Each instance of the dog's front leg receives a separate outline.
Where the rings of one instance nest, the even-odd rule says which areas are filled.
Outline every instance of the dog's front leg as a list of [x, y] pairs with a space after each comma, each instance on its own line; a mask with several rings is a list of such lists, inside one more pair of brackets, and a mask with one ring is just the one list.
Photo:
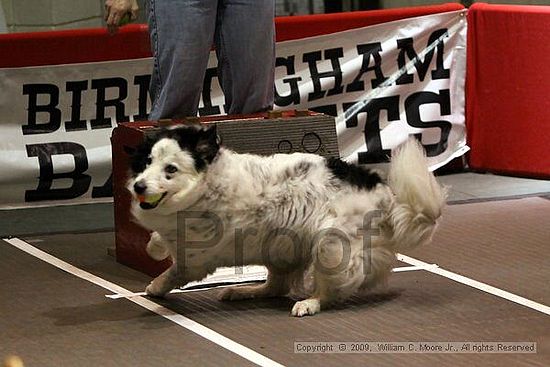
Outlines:
[[149, 256], [155, 260], [160, 261], [166, 259], [170, 255], [168, 245], [162, 238], [162, 237], [159, 233], [155, 231], [156, 232], [152, 232], [150, 239], [147, 245], [146, 250]]
[[157, 277], [147, 286], [145, 291], [147, 295], [157, 297], [163, 297], [175, 287], [176, 287], [178, 282], [176, 265], [174, 263], [173, 265]]
[[178, 268], [178, 263], [174, 262], [172, 266], [152, 281], [146, 288], [147, 295], [158, 297], [162, 297], [178, 286], [186, 284], [193, 281], [198, 281], [204, 279], [207, 275], [215, 270], [215, 267], [209, 267], [207, 264], [205, 267], [189, 266], [184, 267], [180, 265]]

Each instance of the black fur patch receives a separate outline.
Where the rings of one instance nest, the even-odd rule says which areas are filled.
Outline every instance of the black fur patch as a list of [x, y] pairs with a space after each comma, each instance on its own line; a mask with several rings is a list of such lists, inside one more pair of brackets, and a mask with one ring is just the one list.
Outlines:
[[148, 164], [150, 164], [150, 159], [149, 157], [153, 144], [147, 139], [134, 149], [135, 150], [131, 153], [130, 160], [130, 167], [133, 174], [136, 175], [139, 173], [144, 171]]
[[366, 168], [350, 164], [336, 158], [329, 158], [327, 161], [327, 166], [334, 176], [340, 180], [358, 188], [370, 190], [380, 183], [383, 183], [382, 178], [375, 172]]
[[168, 129], [164, 128], [153, 134], [147, 135], [142, 143], [138, 145], [131, 157], [131, 169], [135, 175], [144, 171], [147, 165], [151, 163], [149, 158], [153, 145], [163, 138], [167, 138], [176, 140], [181, 149], [187, 151], [192, 155], [197, 171], [204, 170], [209, 163], [211, 163], [218, 153], [220, 147], [218, 143], [215, 126], [206, 127], [198, 124]]

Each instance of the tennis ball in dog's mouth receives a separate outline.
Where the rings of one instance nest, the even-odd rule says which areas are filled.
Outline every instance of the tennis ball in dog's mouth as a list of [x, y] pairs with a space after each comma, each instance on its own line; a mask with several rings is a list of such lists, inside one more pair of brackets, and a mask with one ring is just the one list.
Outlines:
[[163, 194], [156, 194], [152, 195], [138, 195], [138, 200], [143, 203], [143, 202], [151, 204], [155, 203], [158, 201], [162, 198]]

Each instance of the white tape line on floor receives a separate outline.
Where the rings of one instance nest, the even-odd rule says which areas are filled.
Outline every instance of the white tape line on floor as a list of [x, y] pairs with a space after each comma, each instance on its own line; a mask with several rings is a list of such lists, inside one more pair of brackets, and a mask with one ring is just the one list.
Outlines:
[[[231, 284], [229, 285], [207, 286], [203, 288], [183, 289], [175, 289], [169, 292], [171, 294], [177, 294], [195, 292], [214, 289], [224, 288], [234, 286], [237, 284]], [[108, 298], [112, 299], [129, 298], [139, 296], [146, 296], [146, 292], [135, 292], [137, 293], [123, 294], [119, 294], [117, 293], [104, 295]], [[242, 283], [238, 283], [238, 285], [250, 285], [257, 284], [257, 282], [244, 282]]]
[[[438, 267], [427, 267], [425, 270], [430, 272], [483, 291], [488, 293], [508, 300], [543, 313], [549, 315], [550, 315], [550, 307], [506, 291], [461, 275]], [[422, 261], [402, 254], [397, 255], [398, 260], [414, 266], [428, 266], [429, 264]]]
[[[140, 296], [127, 298], [132, 302], [136, 303], [144, 308], [161, 316], [198, 335], [260, 366], [281, 367], [284, 366], [210, 329], [205, 326], [152, 301], [146, 298]], [[43, 251], [20, 239], [16, 238], [11, 238], [4, 241], [21, 250], [64, 271], [108, 290], [114, 293], [128, 296], [133, 293], [118, 285], [80, 269]]]

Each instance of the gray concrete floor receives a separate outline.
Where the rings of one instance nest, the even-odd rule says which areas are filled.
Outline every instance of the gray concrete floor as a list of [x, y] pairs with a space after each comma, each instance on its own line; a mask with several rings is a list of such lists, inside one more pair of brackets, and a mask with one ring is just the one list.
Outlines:
[[469, 173], [460, 173], [437, 177], [442, 184], [449, 186], [449, 203], [452, 204], [467, 201], [478, 201], [494, 199], [510, 198], [524, 196], [546, 196], [550, 194], [550, 180], [531, 179], [489, 174]]
[[[112, 203], [76, 205], [37, 208], [0, 210], [0, 237], [42, 234], [88, 232], [114, 230], [113, 208]], [[449, 187], [449, 204], [471, 201], [478, 201], [527, 196], [550, 196], [550, 180], [538, 180], [488, 174], [468, 173], [457, 173], [437, 177], [441, 183]]]

